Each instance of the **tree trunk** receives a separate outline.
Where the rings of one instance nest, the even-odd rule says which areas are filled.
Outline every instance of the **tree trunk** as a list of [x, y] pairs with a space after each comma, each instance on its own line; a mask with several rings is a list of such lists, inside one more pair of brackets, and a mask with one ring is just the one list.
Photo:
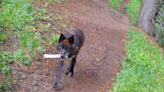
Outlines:
[[154, 31], [154, 27], [155, 27], [152, 21], [153, 18], [154, 20], [154, 10], [156, 9], [157, 5], [156, 4], [158, 0], [142, 0], [140, 11], [137, 21], [135, 24], [135, 26], [138, 26], [146, 32], [144, 33], [148, 33], [146, 34], [153, 36]]
[[141, 10], [143, 7], [144, 1], [146, 0], [142, 0], [140, 8], [140, 10], [136, 23], [135, 22], [134, 26], [139, 27], [139, 19], [140, 21], [139, 15], [141, 14]]

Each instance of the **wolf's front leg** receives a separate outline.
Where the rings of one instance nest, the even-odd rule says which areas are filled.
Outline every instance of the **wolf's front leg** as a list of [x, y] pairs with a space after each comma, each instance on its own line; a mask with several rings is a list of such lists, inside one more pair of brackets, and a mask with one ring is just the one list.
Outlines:
[[76, 62], [76, 58], [77, 57], [73, 58], [72, 59], [70, 62], [69, 66], [68, 66], [66, 74], [71, 77], [72, 75], [73, 77], [73, 74], [74, 66]]
[[61, 73], [64, 62], [64, 60], [60, 60], [58, 72], [56, 79], [56, 81], [54, 85], [54, 88], [58, 87], [60, 81]]

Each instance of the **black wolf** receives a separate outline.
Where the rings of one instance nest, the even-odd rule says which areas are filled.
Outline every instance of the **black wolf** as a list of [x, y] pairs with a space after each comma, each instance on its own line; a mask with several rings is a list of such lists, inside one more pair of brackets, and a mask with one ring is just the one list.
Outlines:
[[66, 72], [66, 75], [70, 76], [74, 76], [73, 75], [74, 66], [76, 62], [76, 58], [83, 44], [85, 39], [84, 34], [80, 29], [74, 28], [72, 28], [68, 30], [64, 35], [62, 33], [60, 36], [57, 47], [57, 50], [60, 51], [61, 60], [60, 60], [58, 73], [57, 76], [56, 81], [54, 85], [54, 87], [58, 87], [59, 81], [60, 83], [61, 71], [63, 66], [64, 60], [66, 57], [71, 58], [73, 59], [71, 60]]

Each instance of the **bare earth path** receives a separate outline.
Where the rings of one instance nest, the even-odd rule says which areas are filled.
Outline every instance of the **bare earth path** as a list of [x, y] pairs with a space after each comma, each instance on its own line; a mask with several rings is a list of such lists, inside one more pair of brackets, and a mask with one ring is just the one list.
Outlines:
[[[61, 3], [53, 3], [48, 7], [48, 11], [55, 14], [57, 12], [62, 15], [68, 15], [68, 20], [67, 22], [69, 26], [76, 27], [84, 31], [86, 40], [78, 56], [76, 66], [75, 64], [74, 77], [69, 77], [65, 75], [67, 65], [68, 67], [69, 60], [66, 60], [64, 67], [62, 71], [61, 81], [59, 85], [59, 88], [55, 89], [53, 88], [53, 84], [55, 81], [59, 63], [59, 59], [45, 59], [47, 60], [39, 59], [32, 63], [33, 64], [25, 69], [23, 73], [27, 78], [20, 78], [15, 85], [16, 92], [105, 92], [111, 90], [114, 84], [111, 78], [116, 78], [116, 73], [121, 70], [121, 64], [120, 66], [121, 61], [125, 55], [124, 46], [124, 42], [123, 42], [126, 38], [127, 31], [129, 27], [129, 20], [126, 14], [122, 14], [118, 12], [114, 11], [110, 11], [109, 6], [107, 2], [109, 0], [66, 0], [67, 2], [65, 4]], [[49, 49], [47, 53], [54, 52]], [[51, 23], [53, 26], [53, 19]]]

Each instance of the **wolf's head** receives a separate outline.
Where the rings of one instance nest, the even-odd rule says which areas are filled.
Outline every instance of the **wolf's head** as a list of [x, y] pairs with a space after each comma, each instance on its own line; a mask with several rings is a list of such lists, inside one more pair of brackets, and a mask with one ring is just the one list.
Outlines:
[[62, 34], [61, 33], [58, 43], [57, 48], [60, 52], [60, 55], [62, 59], [68, 57], [69, 55], [73, 50], [74, 49], [72, 45], [73, 45], [74, 41], [74, 37], [72, 36], [68, 38], [67, 38]]

